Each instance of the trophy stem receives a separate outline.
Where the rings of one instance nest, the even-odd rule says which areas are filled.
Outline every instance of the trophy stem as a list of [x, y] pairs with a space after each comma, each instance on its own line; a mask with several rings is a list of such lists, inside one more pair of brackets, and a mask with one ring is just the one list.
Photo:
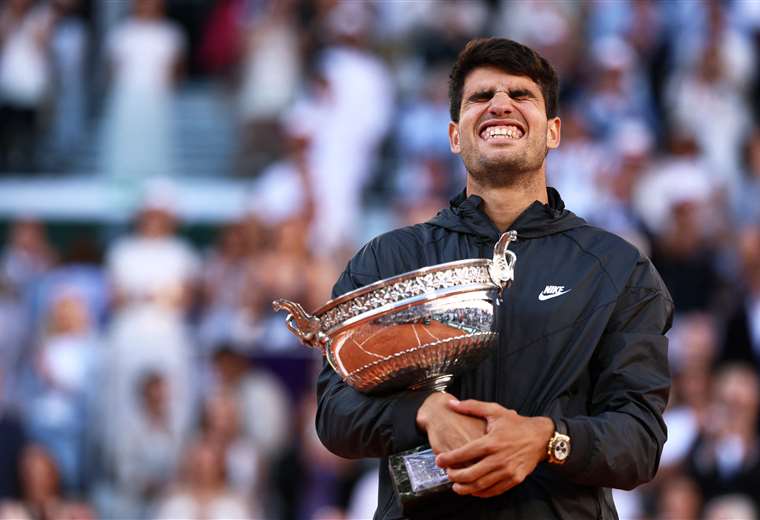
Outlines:
[[428, 378], [409, 387], [410, 390], [425, 390], [444, 391], [449, 383], [453, 379], [453, 375], [449, 374], [443, 374]]

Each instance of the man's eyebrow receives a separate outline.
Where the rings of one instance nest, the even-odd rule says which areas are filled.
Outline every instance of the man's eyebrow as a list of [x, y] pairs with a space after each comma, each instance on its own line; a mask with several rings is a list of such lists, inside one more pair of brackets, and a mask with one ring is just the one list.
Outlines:
[[527, 96], [534, 97], [537, 95], [531, 90], [526, 88], [520, 87], [516, 87], [518, 88], [513, 88], [508, 90], [510, 97], [518, 97]]
[[[480, 99], [493, 97], [496, 93], [496, 89], [492, 87], [485, 87], [477, 89], [466, 97], [467, 102]], [[505, 89], [510, 97], [530, 97], [535, 98], [537, 97], [537, 93], [526, 87], [513, 87]]]
[[467, 96], [467, 100], [472, 100], [481, 98], [486, 97], [492, 97], [496, 93], [494, 88], [485, 87], [476, 90]]

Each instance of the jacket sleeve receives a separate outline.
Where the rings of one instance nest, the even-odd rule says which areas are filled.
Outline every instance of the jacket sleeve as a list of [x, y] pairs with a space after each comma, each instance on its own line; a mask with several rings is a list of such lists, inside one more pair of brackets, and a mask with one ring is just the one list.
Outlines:
[[[329, 450], [337, 455], [348, 458], [381, 457], [418, 446], [427, 442], [426, 436], [415, 427], [417, 410], [430, 393], [426, 391], [408, 392], [379, 397], [365, 395], [347, 385], [325, 360], [317, 381], [317, 402], [316, 427], [320, 439]], [[365, 246], [350, 262], [333, 289], [333, 297], [373, 282], [381, 278], [376, 259], [370, 246]]]
[[589, 401], [590, 412], [589, 416], [563, 417], [572, 441], [572, 452], [566, 463], [556, 469], [575, 483], [592, 486], [631, 489], [653, 478], [658, 468], [661, 452], [667, 436], [666, 427], [662, 417], [668, 398], [670, 386], [666, 332], [671, 326], [674, 307], [670, 296], [658, 274], [648, 260], [640, 259], [616, 303], [606, 330], [596, 349], [591, 366], [593, 389]]

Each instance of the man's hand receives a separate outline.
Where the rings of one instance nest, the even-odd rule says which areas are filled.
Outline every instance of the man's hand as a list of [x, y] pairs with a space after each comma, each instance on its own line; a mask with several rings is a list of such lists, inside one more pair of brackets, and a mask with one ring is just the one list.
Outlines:
[[458, 402], [455, 397], [445, 392], [434, 392], [425, 400], [418, 411], [416, 421], [419, 428], [427, 433], [428, 439], [432, 449], [436, 455], [461, 447], [484, 435], [486, 431], [486, 421], [482, 418], [469, 415], [456, 411], [447, 404], [451, 402]]
[[464, 401], [448, 400], [448, 406], [455, 412], [483, 418], [487, 421], [486, 435], [474, 440], [459, 448], [439, 454], [436, 459], [437, 466], [448, 469], [449, 479], [454, 482], [453, 491], [461, 495], [472, 495], [484, 498], [498, 495], [521, 483], [547, 455], [547, 444], [554, 431], [553, 421], [546, 417], [524, 417], [497, 404], [471, 400]]

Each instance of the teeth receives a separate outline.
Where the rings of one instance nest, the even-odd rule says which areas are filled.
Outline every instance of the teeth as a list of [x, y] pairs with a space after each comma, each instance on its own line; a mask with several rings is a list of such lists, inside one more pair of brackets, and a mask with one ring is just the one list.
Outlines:
[[503, 136], [512, 139], [516, 139], [522, 137], [522, 133], [520, 129], [513, 125], [507, 125], [503, 126], [494, 126], [487, 128], [484, 132], [482, 136], [489, 139], [498, 136]]

